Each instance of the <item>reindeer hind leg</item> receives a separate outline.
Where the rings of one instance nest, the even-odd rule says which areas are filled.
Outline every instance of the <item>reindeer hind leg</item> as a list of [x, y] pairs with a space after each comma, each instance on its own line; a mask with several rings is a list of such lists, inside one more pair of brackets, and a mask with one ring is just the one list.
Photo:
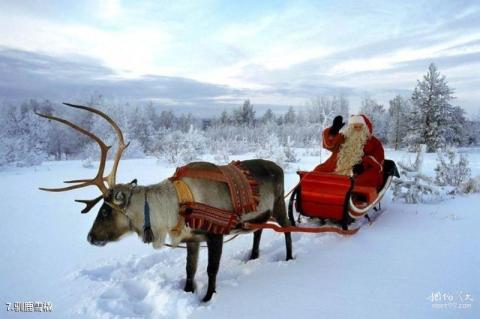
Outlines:
[[219, 268], [222, 251], [223, 245], [223, 235], [207, 234], [208, 259], [207, 273], [208, 275], [208, 285], [207, 292], [205, 296], [202, 300], [204, 302], [210, 301], [213, 295], [216, 291], [216, 278]]
[[[287, 215], [285, 203], [283, 197], [283, 191], [281, 196], [277, 197], [274, 204], [274, 216], [279, 225], [283, 227], [290, 226], [290, 222]], [[291, 232], [285, 232], [284, 235], [285, 235], [286, 253], [286, 261], [293, 259], [292, 251], [292, 247]]]
[[187, 244], [187, 249], [186, 272], [187, 276], [184, 291], [193, 293], [195, 290], [195, 284], [194, 279], [197, 268], [198, 260], [199, 246], [199, 242], [193, 241], [189, 241]]

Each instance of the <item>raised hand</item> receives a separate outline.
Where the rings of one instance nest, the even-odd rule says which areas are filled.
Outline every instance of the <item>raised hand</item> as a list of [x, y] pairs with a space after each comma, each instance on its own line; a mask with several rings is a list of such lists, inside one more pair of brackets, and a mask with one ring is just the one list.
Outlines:
[[336, 135], [345, 124], [343, 121], [343, 117], [339, 115], [334, 118], [333, 123], [330, 129], [329, 133], [332, 135]]

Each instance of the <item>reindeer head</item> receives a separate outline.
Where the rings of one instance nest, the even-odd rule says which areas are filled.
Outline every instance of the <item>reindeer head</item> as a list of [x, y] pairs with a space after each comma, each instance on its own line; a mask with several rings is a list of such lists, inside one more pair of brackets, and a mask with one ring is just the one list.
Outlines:
[[106, 114], [94, 108], [66, 103], [63, 104], [74, 108], [81, 109], [97, 114], [106, 120], [112, 127], [117, 135], [118, 143], [118, 148], [114, 158], [111, 172], [107, 176], [103, 176], [108, 152], [111, 146], [107, 146], [104, 142], [95, 135], [67, 120], [50, 115], [42, 114], [35, 112], [39, 116], [62, 123], [93, 139], [100, 146], [100, 162], [98, 171], [95, 177], [91, 179], [73, 180], [65, 181], [65, 183], [76, 185], [60, 188], [40, 188], [41, 190], [53, 192], [60, 192], [67, 191], [88, 186], [97, 186], [102, 194], [96, 198], [91, 200], [77, 200], [75, 201], [83, 203], [87, 206], [80, 212], [85, 213], [90, 211], [99, 201], [103, 199], [103, 203], [99, 211], [92, 227], [87, 237], [88, 241], [92, 244], [102, 246], [108, 242], [117, 240], [124, 234], [132, 230], [131, 222], [124, 212], [128, 202], [129, 190], [131, 191], [132, 186], [136, 186], [136, 180], [128, 184], [116, 184], [116, 173], [121, 156], [128, 145], [124, 143], [123, 134], [118, 125]]
[[91, 229], [88, 234], [87, 239], [91, 244], [99, 246], [104, 246], [106, 243], [119, 240], [124, 235], [134, 230], [131, 219], [125, 215], [126, 210], [130, 202], [130, 198], [133, 196], [133, 191], [137, 184], [137, 180], [133, 180], [130, 184], [118, 184], [109, 190], [93, 224]]

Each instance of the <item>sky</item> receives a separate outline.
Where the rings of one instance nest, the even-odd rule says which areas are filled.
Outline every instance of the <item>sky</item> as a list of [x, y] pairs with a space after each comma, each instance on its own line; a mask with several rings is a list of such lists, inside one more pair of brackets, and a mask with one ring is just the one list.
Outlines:
[[0, 99], [45, 98], [74, 101], [93, 94], [122, 99], [143, 100], [180, 109], [220, 111], [226, 107], [239, 105], [247, 97], [254, 105], [282, 110], [289, 106], [301, 107], [317, 95], [341, 95], [348, 97], [354, 110], [365, 96], [373, 97], [388, 107], [388, 100], [399, 94], [408, 96], [433, 61], [455, 91], [455, 104], [464, 107], [471, 116], [480, 113], [480, 1], [209, 1], [152, 1], [101, 0], [67, 1], [0, 0]]

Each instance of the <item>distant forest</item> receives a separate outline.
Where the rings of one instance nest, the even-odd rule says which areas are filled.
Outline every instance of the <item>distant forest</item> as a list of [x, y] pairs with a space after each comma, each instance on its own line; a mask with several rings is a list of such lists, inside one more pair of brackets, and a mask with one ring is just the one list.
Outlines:
[[[248, 100], [238, 107], [209, 118], [201, 118], [190, 113], [178, 115], [171, 111], [159, 111], [153, 102], [136, 105], [111, 103], [100, 96], [86, 99], [82, 104], [97, 107], [110, 115], [121, 127], [130, 145], [125, 153], [125, 157], [155, 156], [178, 164], [194, 160], [207, 153], [212, 154], [218, 162], [227, 162], [230, 155], [251, 152], [259, 157], [272, 159], [280, 163], [295, 162], [298, 156], [293, 148], [320, 148], [322, 130], [330, 125], [335, 115], [342, 115], [346, 120], [350, 111], [348, 98], [341, 96], [318, 96], [307, 101], [305, 107], [296, 109], [291, 107], [284, 114], [276, 114], [270, 108], [262, 114], [257, 114], [254, 105]], [[370, 97], [364, 98], [359, 112], [370, 116], [374, 126], [374, 133], [385, 145], [396, 149], [405, 148], [416, 150], [420, 144], [426, 144], [428, 151], [432, 152], [447, 146], [474, 146], [480, 144], [480, 119], [466, 119], [463, 107], [452, 105], [453, 91], [432, 63], [423, 79], [419, 81], [410, 96], [395, 96], [386, 107]], [[15, 165], [22, 166], [37, 165], [46, 160], [89, 159], [96, 160], [99, 153], [97, 144], [62, 124], [38, 117], [34, 112], [52, 114], [67, 119], [96, 134], [108, 143], [115, 144], [115, 134], [103, 119], [91, 113], [71, 108], [45, 100], [32, 99], [18, 104], [5, 104], [1, 106], [0, 124], [1, 128], [0, 165]]]

